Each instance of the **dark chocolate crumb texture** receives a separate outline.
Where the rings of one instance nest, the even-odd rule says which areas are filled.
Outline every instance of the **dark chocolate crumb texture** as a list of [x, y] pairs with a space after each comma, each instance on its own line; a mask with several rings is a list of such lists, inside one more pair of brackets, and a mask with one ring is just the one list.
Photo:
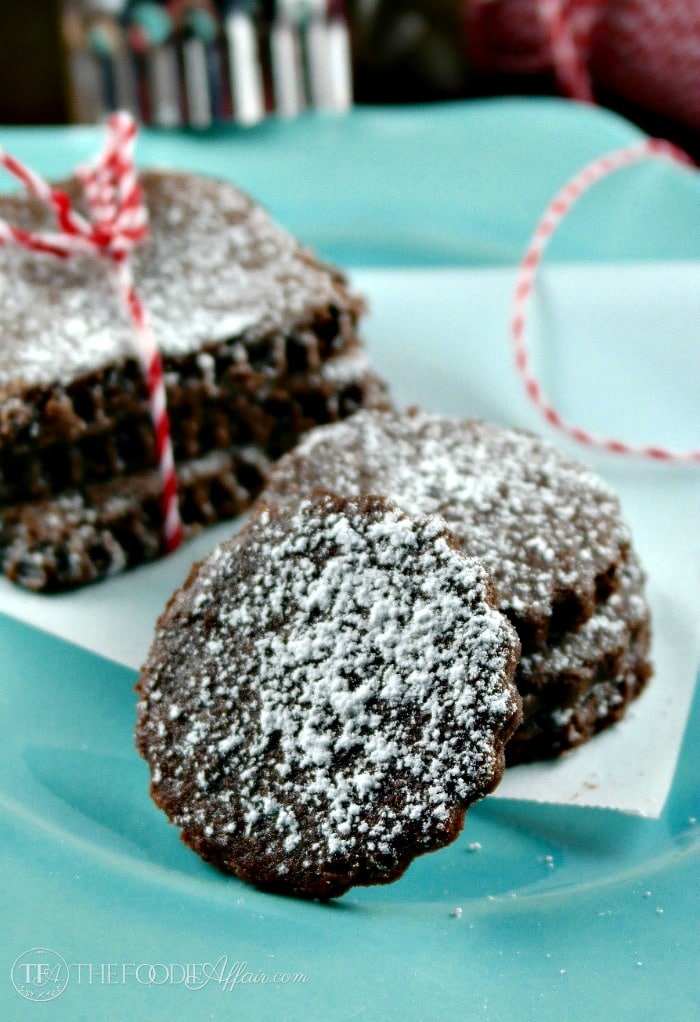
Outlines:
[[[232, 185], [186, 174], [152, 171], [141, 175], [150, 217], [150, 237], [133, 254], [136, 285], [151, 318], [163, 358], [175, 456], [178, 467], [196, 475], [198, 462], [213, 452], [225, 453], [237, 464], [262, 464], [289, 449], [309, 426], [339, 419], [362, 406], [384, 403], [383, 389], [370, 370], [355, 328], [364, 306], [339, 271], [318, 261]], [[137, 500], [142, 476], [156, 466], [146, 386], [133, 352], [131, 326], [117, 298], [109, 267], [98, 258], [78, 256], [64, 263], [8, 246], [0, 248], [0, 550], [5, 571], [17, 582], [37, 589], [79, 585], [159, 552], [158, 532], [149, 526], [147, 537], [116, 535], [104, 523], [111, 511], [95, 504], [96, 488], [120, 479], [125, 499]], [[53, 539], [61, 529], [61, 507], [86, 506], [86, 525], [99, 524], [88, 545], [69, 551]], [[29, 229], [42, 230], [50, 225], [44, 206], [25, 197], [2, 196], [0, 216]], [[261, 486], [239, 477], [238, 511]], [[189, 526], [213, 517], [208, 509], [191, 511]], [[213, 505], [214, 517], [228, 513], [229, 497]], [[80, 190], [74, 180], [63, 186], [75, 198]], [[232, 490], [229, 477], [221, 489]]]
[[182, 831], [183, 840], [213, 864], [265, 889], [322, 899], [338, 896], [352, 886], [385, 883], [398, 878], [415, 856], [450, 843], [462, 829], [466, 808], [495, 787], [503, 771], [505, 745], [520, 720], [520, 701], [512, 680], [520, 648], [515, 630], [496, 608], [492, 585], [480, 564], [464, 555], [441, 519], [408, 516], [379, 497], [340, 498], [320, 494], [292, 509], [259, 509], [245, 529], [194, 568], [163, 614], [139, 682], [137, 745], [150, 767], [152, 797]]
[[648, 658], [649, 630], [638, 632], [620, 662], [614, 667], [601, 664], [595, 680], [577, 696], [567, 701], [564, 696], [559, 704], [556, 699], [551, 699], [548, 705], [538, 706], [536, 697], [527, 694], [523, 699], [524, 720], [505, 751], [508, 765], [550, 759], [586, 742], [598, 733], [622, 719], [630, 702], [640, 696], [653, 672]]
[[644, 574], [634, 551], [630, 551], [628, 559], [621, 569], [619, 586], [584, 624], [560, 637], [557, 642], [544, 645], [521, 658], [517, 671], [518, 687], [522, 694], [532, 693], [547, 698], [552, 689], [565, 678], [569, 681], [571, 696], [578, 696], [594, 682], [602, 664], [615, 675], [619, 665], [639, 637], [650, 631], [650, 614], [644, 595]]
[[651, 629], [649, 609], [643, 594], [644, 576], [633, 551], [622, 569], [619, 589], [577, 630], [566, 634], [555, 645], [547, 645], [522, 657], [514, 679], [523, 700], [523, 722], [508, 746], [506, 756], [509, 765], [553, 757], [588, 740], [595, 734], [622, 718], [630, 702], [641, 693], [653, 672], [649, 657]]

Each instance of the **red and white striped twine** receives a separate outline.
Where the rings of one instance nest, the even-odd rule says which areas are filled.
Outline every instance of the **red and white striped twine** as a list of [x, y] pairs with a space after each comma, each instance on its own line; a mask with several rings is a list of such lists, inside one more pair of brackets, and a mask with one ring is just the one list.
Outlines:
[[652, 157], [693, 167], [692, 161], [683, 151], [663, 140], [648, 139], [636, 145], [620, 149], [589, 163], [562, 188], [545, 210], [538, 224], [519, 267], [513, 299], [510, 330], [516, 368], [522, 380], [527, 395], [549, 424], [572, 439], [582, 444], [616, 454], [641, 456], [664, 462], [679, 461], [700, 463], [700, 449], [676, 451], [657, 446], [635, 446], [616, 439], [599, 437], [567, 421], [546, 398], [540, 384], [530, 368], [530, 359], [525, 337], [529, 303], [534, 290], [536, 275], [547, 247], [558, 226], [585, 192], [603, 178], [616, 171]]
[[107, 136], [103, 150], [90, 165], [79, 168], [76, 173], [82, 185], [90, 219], [85, 218], [75, 210], [68, 195], [50, 185], [33, 171], [0, 149], [0, 165], [21, 181], [29, 195], [39, 199], [53, 211], [58, 228], [56, 232], [38, 233], [24, 230], [0, 219], [0, 244], [15, 244], [31, 251], [65, 259], [80, 253], [106, 258], [112, 262], [118, 294], [133, 324], [135, 348], [147, 383], [150, 411], [154, 427], [156, 451], [162, 486], [163, 544], [166, 551], [172, 551], [181, 543], [183, 532], [178, 505], [177, 482], [171, 440], [162, 361], [147, 313], [135, 289], [129, 256], [133, 247], [148, 235], [147, 212], [134, 167], [134, 149], [137, 130], [136, 123], [128, 113], [117, 112], [107, 121]]

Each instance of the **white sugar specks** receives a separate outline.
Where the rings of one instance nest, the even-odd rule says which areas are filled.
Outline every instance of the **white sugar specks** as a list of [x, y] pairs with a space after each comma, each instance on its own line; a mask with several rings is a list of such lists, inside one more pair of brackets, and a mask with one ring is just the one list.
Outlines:
[[[515, 723], [518, 701], [511, 680], [518, 651], [517, 635], [495, 608], [483, 568], [456, 550], [440, 519], [410, 519], [378, 497], [346, 501], [319, 496], [294, 511], [258, 515], [240, 535], [215, 550], [173, 600], [161, 621], [141, 682], [139, 745], [152, 767], [163, 775], [158, 798], [175, 821], [190, 835], [211, 824], [218, 857], [234, 869], [243, 845], [262, 869], [284, 862], [298, 887], [299, 870], [374, 875], [374, 883], [418, 852], [450, 841], [460, 829], [463, 810], [497, 781], [502, 768], [502, 745]], [[192, 675], [200, 680], [193, 688], [184, 683]], [[168, 735], [158, 735], [164, 720]]]
[[464, 552], [483, 561], [496, 582], [500, 605], [515, 620], [543, 622], [550, 617], [557, 599], [573, 597], [591, 611], [596, 601], [596, 579], [619, 563], [629, 543], [629, 531], [621, 519], [618, 499], [595, 473], [565, 457], [545, 441], [530, 434], [475, 421], [464, 422], [415, 410], [402, 414], [364, 411], [341, 423], [315, 428], [274, 468], [262, 499], [274, 505], [288, 505], [319, 487], [344, 496], [362, 493], [382, 493], [408, 513], [440, 514], [463, 545]]
[[[150, 238], [135, 249], [133, 261], [137, 289], [149, 313], [161, 351], [167, 356], [181, 356], [197, 352], [204, 343], [212, 344], [245, 335], [247, 342], [274, 331], [286, 333], [292, 324], [310, 320], [314, 310], [343, 300], [343, 287], [334, 271], [315, 263], [293, 238], [231, 185], [190, 175], [150, 172], [142, 176], [150, 218]], [[30, 384], [68, 383], [81, 375], [134, 355], [129, 319], [118, 301], [108, 263], [86, 255], [64, 262], [8, 246], [0, 247], [0, 300], [3, 312], [3, 341], [0, 347], [0, 387], [19, 381]], [[34, 203], [11, 196], [0, 201], [4, 218], [37, 229], [47, 229], [49, 216]], [[198, 362], [205, 380], [213, 378], [214, 364], [204, 354]]]

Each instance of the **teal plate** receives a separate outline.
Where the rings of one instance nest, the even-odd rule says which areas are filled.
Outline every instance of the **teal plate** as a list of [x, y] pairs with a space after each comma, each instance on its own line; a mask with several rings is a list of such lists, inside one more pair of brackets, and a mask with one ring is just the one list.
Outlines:
[[[134, 672], [7, 617], [0, 617], [0, 799], [3, 809], [0, 1016], [8, 1021], [43, 1014], [54, 1019], [216, 1020], [485, 1019], [489, 1020], [696, 1019], [698, 1011], [696, 972], [700, 839], [696, 754], [700, 739], [700, 698], [695, 700], [670, 798], [660, 819], [643, 819], [603, 810], [488, 800], [471, 810], [464, 835], [447, 850], [416, 860], [402, 880], [389, 887], [352, 891], [336, 904], [320, 905], [266, 895], [213, 871], [185, 848], [149, 799], [147, 769], [133, 750]], [[333, 259], [355, 266], [507, 265], [518, 258], [542, 207], [559, 185], [587, 159], [640, 137], [636, 129], [607, 113], [553, 101], [500, 101], [414, 110], [359, 110], [341, 121], [311, 116], [289, 124], [195, 135], [144, 133], [139, 159], [232, 177], [267, 204], [295, 233]], [[601, 185], [556, 239], [558, 260], [695, 258], [700, 234], [700, 188], [697, 177], [671, 167], [651, 165], [632, 169]], [[7, 129], [1, 143], [48, 175], [59, 176], [96, 149], [99, 131]]]
[[[189, 169], [236, 180], [293, 232], [328, 258], [351, 266], [504, 265], [518, 260], [542, 210], [558, 188], [590, 159], [643, 138], [641, 131], [609, 112], [554, 100], [497, 100], [420, 108], [360, 109], [343, 119], [310, 115], [290, 123], [266, 122], [252, 129], [223, 129], [200, 133], [143, 132], [138, 147], [139, 162]], [[700, 232], [700, 177], [654, 161], [622, 171], [598, 185], [581, 203], [581, 210], [552, 242], [551, 260], [697, 258]], [[77, 162], [89, 159], [100, 145], [102, 132], [93, 128], [57, 129], [5, 129], [2, 133], [2, 146], [54, 179], [70, 172]]]

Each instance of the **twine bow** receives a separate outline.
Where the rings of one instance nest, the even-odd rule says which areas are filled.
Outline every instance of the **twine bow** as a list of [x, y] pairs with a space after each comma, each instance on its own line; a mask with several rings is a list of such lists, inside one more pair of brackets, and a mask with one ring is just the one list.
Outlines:
[[0, 220], [0, 244], [11, 244], [60, 259], [68, 259], [77, 254], [89, 254], [109, 260], [113, 268], [118, 295], [132, 322], [135, 349], [147, 384], [150, 412], [154, 427], [156, 451], [162, 485], [163, 541], [166, 552], [175, 549], [181, 542], [183, 533], [177, 498], [177, 484], [171, 440], [162, 361], [146, 311], [135, 289], [130, 259], [132, 249], [148, 235], [148, 217], [142, 190], [135, 173], [134, 152], [137, 126], [130, 114], [118, 111], [107, 120], [107, 136], [102, 152], [88, 165], [77, 168], [76, 175], [82, 186], [89, 217], [85, 218], [75, 208], [66, 192], [52, 186], [31, 169], [0, 149], [0, 164], [23, 184], [28, 194], [44, 203], [54, 214], [57, 230], [53, 232], [33, 232]]

